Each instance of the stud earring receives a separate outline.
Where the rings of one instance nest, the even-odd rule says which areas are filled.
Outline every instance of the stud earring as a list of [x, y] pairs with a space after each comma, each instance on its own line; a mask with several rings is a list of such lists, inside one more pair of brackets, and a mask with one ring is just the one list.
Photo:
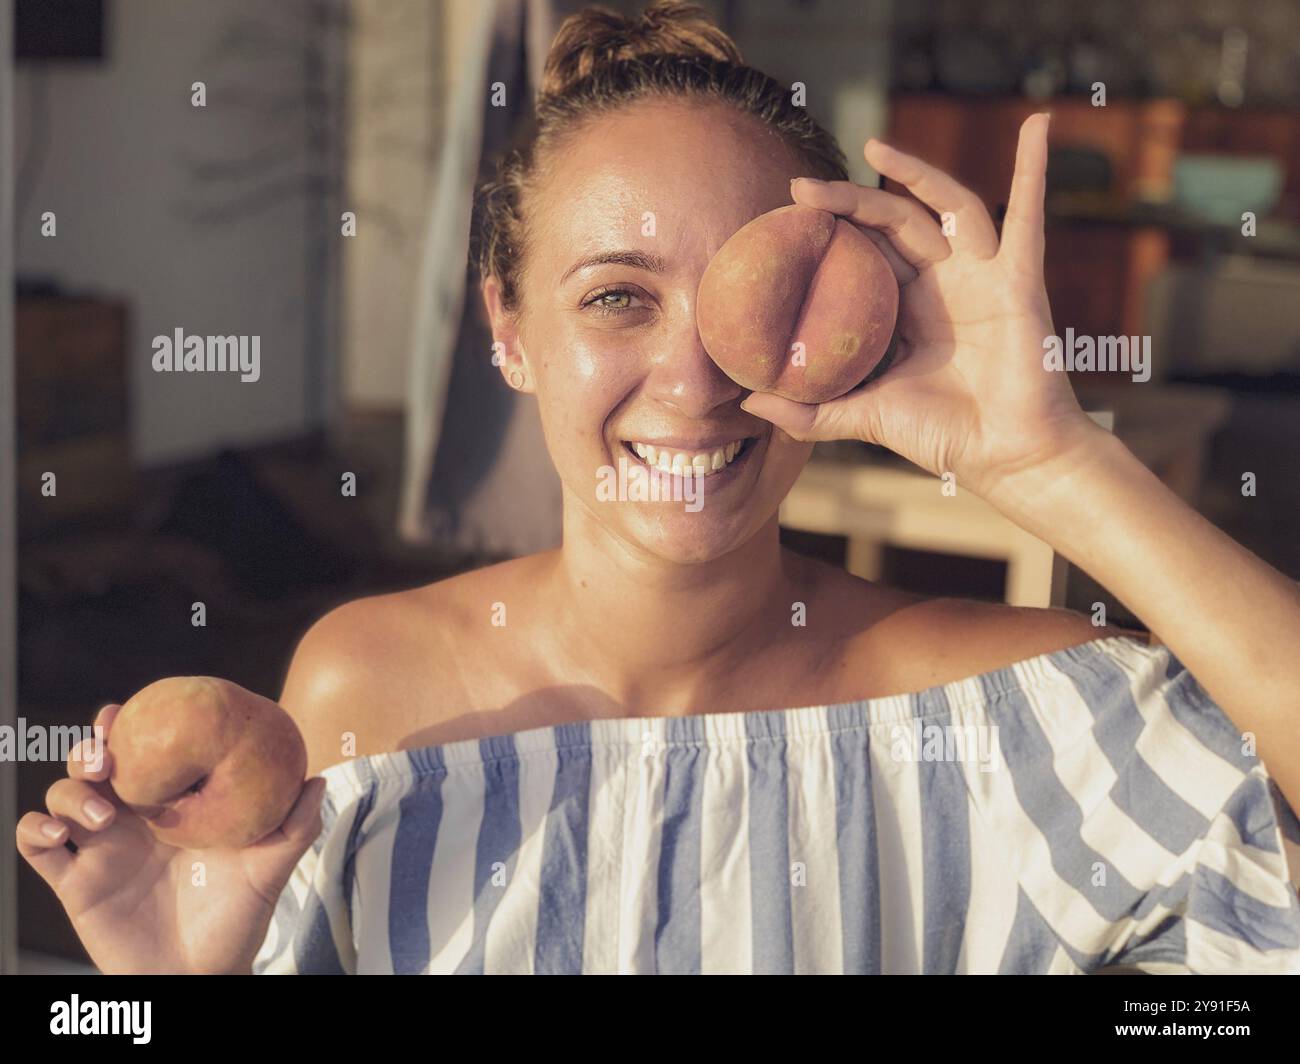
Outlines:
[[524, 377], [521, 371], [517, 370], [511, 370], [508, 377], [510, 386], [514, 389], [518, 390], [523, 387]]

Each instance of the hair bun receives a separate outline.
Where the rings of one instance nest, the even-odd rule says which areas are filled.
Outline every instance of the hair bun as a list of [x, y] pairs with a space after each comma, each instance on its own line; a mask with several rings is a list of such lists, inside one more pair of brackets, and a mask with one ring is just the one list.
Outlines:
[[577, 82], [592, 75], [603, 66], [627, 60], [674, 56], [743, 64], [742, 54], [730, 37], [714, 23], [701, 7], [675, 0], [656, 0], [638, 17], [626, 17], [602, 7], [587, 8], [567, 18], [558, 31], [550, 50], [542, 77], [541, 94], [545, 96], [561, 95]]

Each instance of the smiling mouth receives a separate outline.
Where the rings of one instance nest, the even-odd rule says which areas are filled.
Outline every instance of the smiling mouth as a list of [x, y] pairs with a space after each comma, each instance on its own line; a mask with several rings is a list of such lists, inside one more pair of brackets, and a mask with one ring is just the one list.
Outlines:
[[744, 437], [710, 450], [686, 451], [652, 445], [632, 440], [622, 441], [623, 448], [635, 458], [647, 466], [665, 473], [679, 476], [700, 475], [707, 477], [722, 471], [748, 453], [758, 437]]

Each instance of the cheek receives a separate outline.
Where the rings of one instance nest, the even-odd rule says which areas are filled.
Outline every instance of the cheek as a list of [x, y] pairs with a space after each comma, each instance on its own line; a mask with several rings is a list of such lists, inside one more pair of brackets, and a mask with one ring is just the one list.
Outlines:
[[571, 454], [588, 452], [603, 439], [606, 421], [634, 391], [645, 372], [640, 353], [612, 340], [594, 342], [570, 336], [559, 343], [548, 345], [537, 374], [537, 396], [541, 415], [553, 452], [559, 457], [557, 448]]
[[599, 367], [600, 363], [594, 352], [587, 350], [578, 350], [573, 361], [572, 372], [574, 379], [581, 384], [588, 386], [598, 381], [600, 376]]

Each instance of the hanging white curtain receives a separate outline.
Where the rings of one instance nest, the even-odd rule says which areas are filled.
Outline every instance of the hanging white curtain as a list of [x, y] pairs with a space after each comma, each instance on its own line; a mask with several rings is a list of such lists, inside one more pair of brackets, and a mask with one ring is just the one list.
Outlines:
[[[515, 555], [553, 547], [560, 539], [560, 485], [547, 456], [534, 400], [510, 391], [491, 362], [491, 338], [481, 311], [481, 297], [467, 266], [474, 189], [531, 105], [555, 25], [551, 0], [479, 0], [461, 12], [473, 20], [466, 30], [462, 70], [455, 83], [427, 221], [413, 327], [409, 391], [406, 404], [406, 449], [399, 528], [404, 539], [489, 554]], [[505, 85], [507, 107], [492, 107], [492, 85]]]

